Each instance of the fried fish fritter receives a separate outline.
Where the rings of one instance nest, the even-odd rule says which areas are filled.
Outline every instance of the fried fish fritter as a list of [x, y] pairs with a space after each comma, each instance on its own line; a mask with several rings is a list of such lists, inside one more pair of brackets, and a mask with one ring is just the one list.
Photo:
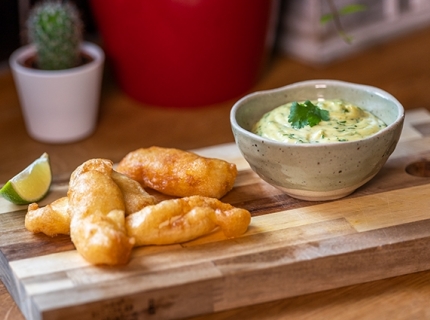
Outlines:
[[232, 189], [237, 175], [237, 170], [236, 165], [219, 159], [208, 158], [202, 157], [194, 153], [172, 148], [151, 147], [149, 148], [141, 148], [126, 155], [118, 164], [117, 171], [126, 175], [148, 187], [168, 195], [180, 197], [192, 196], [196, 195], [215, 198], [219, 199]]
[[155, 205], [148, 206], [126, 217], [126, 227], [128, 235], [134, 237], [136, 242], [136, 246], [153, 244], [158, 245], [178, 243], [189, 241], [209, 233], [220, 227], [224, 234], [228, 237], [235, 237], [241, 235], [246, 232], [251, 219], [249, 211], [231, 206], [230, 204], [224, 203], [214, 198], [198, 196], [193, 196], [177, 199], [165, 200]]
[[125, 175], [113, 170], [111, 176], [113, 180], [118, 186], [122, 192], [125, 206], [125, 215], [128, 215], [139, 210], [148, 205], [155, 204], [155, 198], [147, 193], [140, 184], [136, 181]]
[[[71, 217], [68, 209], [69, 201], [67, 196], [58, 199], [43, 207], [39, 207], [37, 203], [33, 203], [29, 205], [27, 213], [25, 217], [25, 227], [30, 231], [34, 233], [41, 232], [49, 236], [54, 236], [60, 234], [70, 234], [70, 229]], [[127, 215], [140, 210], [145, 206], [155, 204], [155, 198], [147, 193], [140, 184], [127, 176], [110, 169], [112, 164], [108, 161], [99, 161], [96, 163], [89, 161], [75, 170], [71, 179], [71, 183], [74, 184], [77, 177], [81, 174], [88, 171], [93, 170], [104, 172], [108, 174], [110, 173], [113, 180], [122, 192], [125, 209], [125, 214]]]
[[[140, 149], [127, 155], [121, 162], [115, 172], [112, 161], [104, 159], [91, 159], [79, 166], [71, 175], [67, 197], [61, 198], [42, 208], [35, 203], [29, 205], [25, 221], [26, 228], [34, 233], [41, 232], [51, 236], [58, 234], [69, 234], [78, 252], [88, 261], [93, 264], [119, 265], [127, 263], [133, 246], [149, 244], [170, 244], [188, 241], [209, 233], [220, 228], [228, 238], [238, 236], [246, 232], [250, 221], [250, 214], [247, 210], [236, 208], [217, 199], [232, 189], [237, 173], [236, 165], [221, 160], [204, 158], [192, 153], [174, 149], [152, 148]], [[167, 195], [180, 196], [185, 198], [165, 200], [157, 204], [154, 197], [148, 194], [138, 181], [142, 181], [147, 186]]]
[[29, 204], [28, 211], [25, 217], [25, 225], [26, 229], [34, 233], [42, 232], [47, 235], [52, 237], [61, 234], [70, 234], [70, 216], [68, 210], [68, 197], [62, 197], [43, 207], [40, 208], [36, 203]]
[[[115, 265], [127, 263], [135, 240], [127, 235], [124, 222], [125, 216], [125, 206], [121, 190], [111, 177], [112, 169], [112, 161], [101, 159], [93, 159], [85, 163], [76, 169], [72, 176], [69, 187], [68, 194], [69, 204], [68, 208], [71, 218], [70, 233], [71, 239], [79, 253], [88, 261], [93, 264], [100, 264]], [[96, 171], [91, 169], [96, 167]]]

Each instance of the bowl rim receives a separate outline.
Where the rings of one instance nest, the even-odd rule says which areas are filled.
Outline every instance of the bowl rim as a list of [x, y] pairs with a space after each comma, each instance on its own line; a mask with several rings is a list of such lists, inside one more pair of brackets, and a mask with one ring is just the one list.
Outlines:
[[[291, 146], [303, 148], [313, 148], [329, 145], [335, 147], [350, 144], [355, 144], [361, 141], [366, 141], [370, 139], [375, 139], [381, 135], [386, 131], [403, 124], [405, 113], [404, 106], [391, 94], [386, 91], [374, 86], [338, 80], [326, 79], [316, 79], [314, 80], [310, 80], [300, 81], [280, 87], [272, 89], [256, 91], [246, 95], [234, 103], [234, 104], [230, 112], [230, 122], [233, 129], [250, 138], [257, 139], [261, 142], [277, 146]], [[309, 86], [311, 85], [334, 85], [344, 87], [353, 87], [361, 90], [370, 91], [384, 98], [392, 101], [397, 106], [398, 114], [397, 119], [381, 130], [367, 137], [357, 140], [351, 141], [333, 142], [311, 143], [293, 143], [277, 141], [263, 137], [245, 129], [238, 124], [236, 117], [238, 111], [246, 101], [253, 99], [258, 96], [277, 93], [288, 89], [292, 89], [296, 87]]]

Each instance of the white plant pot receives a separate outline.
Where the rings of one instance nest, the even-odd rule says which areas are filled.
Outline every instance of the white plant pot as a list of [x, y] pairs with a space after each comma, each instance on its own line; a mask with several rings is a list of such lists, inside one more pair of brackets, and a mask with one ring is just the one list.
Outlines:
[[82, 51], [92, 57], [92, 61], [81, 66], [65, 70], [40, 70], [24, 66], [24, 62], [35, 53], [35, 47], [31, 45], [24, 46], [16, 50], [11, 56], [9, 61], [19, 98], [27, 131], [30, 136], [36, 140], [48, 143], [65, 143], [77, 141], [85, 138], [92, 134], [96, 128], [104, 61], [104, 52], [100, 47], [92, 43], [84, 42], [82, 46]]

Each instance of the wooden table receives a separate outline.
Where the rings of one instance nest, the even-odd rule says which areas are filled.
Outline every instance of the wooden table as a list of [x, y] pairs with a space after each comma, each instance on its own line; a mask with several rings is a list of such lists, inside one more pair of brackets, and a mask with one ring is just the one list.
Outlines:
[[[81, 142], [65, 145], [47, 145], [31, 140], [26, 133], [14, 85], [10, 74], [6, 72], [0, 76], [0, 109], [2, 113], [0, 120], [0, 181], [4, 182], [44, 152], [50, 153], [54, 179], [65, 179], [77, 165], [90, 158], [103, 157], [118, 161], [130, 150], [153, 145], [186, 149], [194, 149], [233, 141], [229, 120], [229, 111], [236, 99], [211, 106], [192, 110], [180, 109], [169, 109], [142, 105], [126, 96], [121, 92], [107, 71], [104, 84], [98, 128], [92, 137]], [[381, 44], [359, 54], [325, 67], [314, 68], [281, 56], [276, 56], [257, 84], [250, 91], [272, 88], [303, 80], [321, 78], [337, 79], [377, 86], [395, 95], [406, 108], [430, 108], [429, 90], [430, 86], [430, 49], [427, 44], [430, 39], [430, 27], [407, 36], [385, 44]], [[430, 317], [430, 271], [418, 273], [291, 298], [199, 317], [194, 319], [275, 319], [286, 318], [297, 319], [312, 318], [339, 319], [424, 319]], [[0, 319], [23, 319], [22, 315], [5, 288], [0, 285]]]

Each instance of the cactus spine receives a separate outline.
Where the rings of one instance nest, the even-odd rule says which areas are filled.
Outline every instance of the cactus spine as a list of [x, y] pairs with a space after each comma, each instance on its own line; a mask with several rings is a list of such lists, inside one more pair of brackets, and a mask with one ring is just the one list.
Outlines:
[[43, 1], [35, 5], [30, 14], [27, 23], [29, 41], [35, 45], [37, 52], [36, 64], [38, 68], [46, 70], [59, 70], [71, 68], [79, 65], [81, 61], [80, 46], [82, 40], [83, 26], [78, 10], [71, 2], [52, 1]]

